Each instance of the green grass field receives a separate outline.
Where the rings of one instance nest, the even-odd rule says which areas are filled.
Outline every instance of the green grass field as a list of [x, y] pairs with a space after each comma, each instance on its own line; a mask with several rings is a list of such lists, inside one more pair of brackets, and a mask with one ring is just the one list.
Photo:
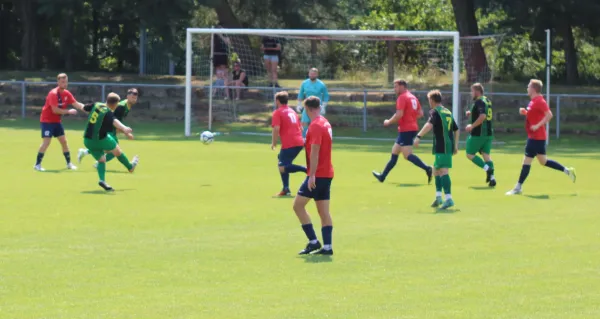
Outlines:
[[[0, 121], [0, 164], [2, 168], [0, 194], [0, 318], [426, 318], [600, 318], [600, 260], [598, 238], [598, 161], [600, 142], [567, 140], [550, 144], [550, 157], [578, 169], [579, 179], [574, 186], [564, 174], [534, 164], [523, 196], [507, 197], [503, 194], [513, 186], [519, 173], [523, 141], [511, 141], [494, 151], [498, 189], [484, 187], [485, 174], [464, 158], [464, 152], [455, 157], [452, 181], [456, 210], [441, 214], [429, 208], [434, 192], [421, 171], [402, 159], [383, 185], [373, 179], [370, 172], [386, 165], [390, 142], [334, 141], [335, 177], [332, 188], [335, 256], [330, 259], [297, 257], [306, 240], [292, 209], [292, 198], [271, 198], [280, 188], [275, 152], [270, 150], [268, 137], [222, 136], [209, 146], [179, 137], [182, 126], [133, 125], [139, 141], [123, 141], [122, 146], [130, 158], [138, 153], [142, 161], [134, 174], [126, 173], [117, 161], [108, 163], [107, 181], [118, 190], [108, 195], [99, 189], [91, 157], [85, 158], [78, 171], [66, 171], [59, 144], [54, 140], [44, 160], [45, 174], [32, 170], [40, 138], [34, 122]], [[82, 122], [66, 122], [73, 157], [82, 143]], [[418, 153], [428, 164], [433, 160], [427, 144]], [[296, 190], [304, 176], [292, 174], [291, 184]], [[320, 225], [312, 203], [309, 208], [316, 226]]]

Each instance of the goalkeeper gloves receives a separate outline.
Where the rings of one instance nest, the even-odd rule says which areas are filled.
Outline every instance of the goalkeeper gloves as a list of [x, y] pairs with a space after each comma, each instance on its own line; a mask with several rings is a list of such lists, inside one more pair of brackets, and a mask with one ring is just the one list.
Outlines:
[[298, 101], [297, 107], [296, 109], [298, 113], [301, 113], [303, 109], [303, 106], [301, 101]]
[[321, 115], [325, 115], [326, 113], [327, 102], [323, 102], [321, 106]]

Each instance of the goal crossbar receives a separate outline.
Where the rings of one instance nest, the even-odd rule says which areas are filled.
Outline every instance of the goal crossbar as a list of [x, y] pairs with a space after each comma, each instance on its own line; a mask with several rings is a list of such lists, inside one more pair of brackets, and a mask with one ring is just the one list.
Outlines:
[[[308, 36], [312, 37], [319, 36], [330, 37], [343, 36], [346, 40], [353, 41], [361, 41], [361, 38], [383, 37], [387, 40], [391, 39], [406, 38], [445, 38], [453, 40], [453, 87], [452, 92], [453, 116], [458, 124], [460, 120], [460, 100], [459, 89], [460, 67], [460, 34], [456, 31], [412, 31], [390, 30], [334, 30], [312, 29], [308, 30], [296, 29], [236, 29], [214, 28], [188, 28], [186, 31], [186, 71], [185, 94], [185, 136], [191, 136], [191, 124], [192, 76], [192, 57], [193, 53], [192, 40], [193, 35], [198, 34], [202, 34], [214, 36], [216, 34], [253, 35], [266, 36], [264, 35], [293, 36]], [[209, 131], [211, 128], [211, 109], [209, 107]], [[210, 74], [213, 75], [213, 66], [210, 62]], [[210, 58], [212, 59], [212, 45]], [[211, 89], [212, 91], [212, 79], [211, 82]]]

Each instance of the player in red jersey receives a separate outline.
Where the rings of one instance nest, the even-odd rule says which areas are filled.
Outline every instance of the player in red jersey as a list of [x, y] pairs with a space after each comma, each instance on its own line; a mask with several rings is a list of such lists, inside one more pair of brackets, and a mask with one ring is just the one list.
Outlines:
[[281, 141], [281, 149], [278, 158], [278, 164], [283, 186], [282, 190], [275, 196], [289, 196], [291, 193], [289, 187], [289, 173], [303, 172], [306, 173], [306, 167], [292, 164], [294, 160], [303, 149], [304, 141], [302, 137], [302, 127], [298, 115], [295, 111], [288, 107], [288, 102], [289, 96], [287, 92], [283, 91], [277, 93], [275, 97], [277, 109], [272, 114], [272, 140], [271, 149], [276, 150], [278, 137]]
[[546, 158], [546, 144], [547, 134], [545, 125], [552, 119], [553, 115], [541, 93], [543, 85], [541, 80], [531, 79], [527, 88], [527, 92], [531, 100], [527, 108], [520, 108], [520, 114], [526, 116], [525, 126], [528, 137], [525, 149], [525, 155], [519, 179], [514, 189], [507, 192], [506, 195], [514, 195], [522, 193], [522, 185], [525, 181], [530, 171], [533, 158], [536, 157], [540, 164], [565, 173], [574, 183], [576, 180], [575, 168], [567, 168], [555, 161]]
[[392, 149], [392, 156], [381, 174], [373, 170], [372, 175], [379, 181], [383, 183], [389, 173], [394, 167], [398, 161], [399, 153], [402, 153], [404, 158], [425, 171], [430, 184], [433, 170], [431, 166], [426, 165], [417, 155], [413, 154], [413, 143], [414, 139], [417, 135], [419, 128], [417, 120], [423, 116], [423, 112], [419, 100], [411, 93], [407, 90], [407, 82], [403, 80], [394, 80], [394, 90], [398, 96], [396, 106], [396, 112], [391, 118], [384, 121], [384, 127], [394, 123], [398, 122], [398, 137]]
[[71, 162], [70, 153], [61, 120], [63, 115], [68, 114], [73, 115], [77, 114], [77, 109], [67, 109], [67, 106], [76, 103], [76, 101], [72, 94], [67, 90], [68, 82], [68, 78], [66, 74], [62, 73], [57, 76], [58, 86], [50, 91], [47, 96], [45, 104], [43, 107], [40, 118], [41, 131], [43, 140], [38, 152], [34, 169], [38, 171], [44, 171], [41, 165], [42, 160], [47, 149], [51, 142], [52, 137], [56, 137], [61, 144], [63, 152], [67, 165], [67, 169], [78, 169]]
[[[297, 194], [293, 206], [295, 212], [309, 241], [307, 245], [299, 254], [333, 255], [332, 244], [332, 221], [329, 210], [330, 202], [330, 188], [334, 173], [331, 157], [332, 145], [332, 128], [329, 122], [320, 114], [321, 102], [318, 97], [310, 96], [303, 102], [311, 122], [307, 132], [305, 146], [308, 175]], [[321, 219], [323, 242], [323, 246], [319, 243], [310, 218], [305, 208], [310, 199], [314, 199], [318, 213]]]

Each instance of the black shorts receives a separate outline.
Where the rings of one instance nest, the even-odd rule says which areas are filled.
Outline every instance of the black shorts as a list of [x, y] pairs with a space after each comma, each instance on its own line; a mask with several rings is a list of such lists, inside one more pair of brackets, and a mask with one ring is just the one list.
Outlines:
[[406, 132], [401, 132], [399, 133], [397, 138], [396, 143], [397, 144], [401, 146], [412, 146], [415, 138], [419, 132], [415, 131], [408, 131]]
[[322, 178], [316, 177], [316, 187], [311, 191], [308, 187], [308, 180], [309, 178], [308, 175], [298, 191], [298, 195], [305, 197], [311, 198], [316, 201], [330, 200], [330, 191], [332, 180], [332, 178]]
[[278, 153], [279, 166], [285, 166], [291, 164], [298, 155], [302, 150], [304, 146], [296, 146], [298, 147], [293, 147], [285, 149], [281, 149], [279, 155]]
[[539, 140], [527, 139], [527, 141], [525, 149], [525, 156], [528, 157], [533, 158], [537, 156], [538, 155], [546, 155], [546, 141], [544, 140]]
[[229, 62], [228, 55], [225, 53], [214, 53], [213, 58], [213, 66], [217, 67], [223, 65], [228, 66], [228, 60]]
[[46, 123], [40, 122], [41, 128], [41, 132], [42, 138], [57, 137], [59, 137], [65, 135], [64, 130], [64, 129], [61, 123]]

